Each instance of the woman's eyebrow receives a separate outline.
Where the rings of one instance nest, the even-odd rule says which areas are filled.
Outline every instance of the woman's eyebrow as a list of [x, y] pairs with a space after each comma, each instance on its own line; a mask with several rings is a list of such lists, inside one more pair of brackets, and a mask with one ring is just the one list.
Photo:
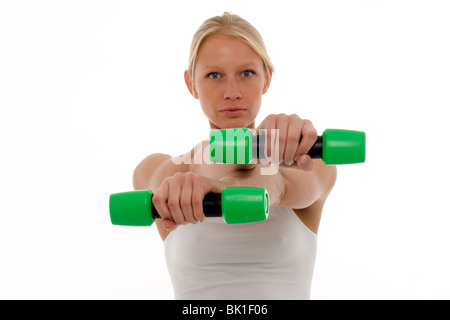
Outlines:
[[256, 69], [257, 67], [257, 65], [255, 63], [251, 62], [249, 63], [248, 63], [241, 65], [242, 66], [238, 69]]
[[[251, 62], [247, 63], [241, 64], [235, 69], [239, 71], [249, 69], [256, 69], [257, 67], [257, 66], [254, 62]], [[201, 69], [206, 71], [206, 70], [210, 71], [214, 70], [215, 71], [219, 70], [223, 70], [224, 68], [220, 66], [216, 65], [207, 65], [201, 68]], [[226, 66], [227, 69], [230, 66]]]

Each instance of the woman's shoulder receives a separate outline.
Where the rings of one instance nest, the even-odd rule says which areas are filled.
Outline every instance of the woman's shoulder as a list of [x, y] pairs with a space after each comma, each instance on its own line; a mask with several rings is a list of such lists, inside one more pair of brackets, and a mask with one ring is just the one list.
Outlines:
[[143, 189], [148, 189], [152, 190], [158, 188], [162, 181], [166, 178], [173, 175], [178, 172], [185, 172], [190, 169], [182, 163], [180, 164], [176, 159], [179, 157], [173, 157], [167, 154], [159, 153], [154, 153], [144, 158], [136, 167], [133, 174], [133, 183], [136, 190]]
[[148, 172], [152, 171], [160, 167], [163, 163], [168, 161], [171, 157], [170, 155], [161, 153], [154, 153], [144, 158], [137, 166], [135, 172], [141, 173]]
[[151, 154], [144, 158], [139, 165], [147, 163], [158, 163], [164, 161], [171, 158], [171, 156], [167, 154], [161, 153], [153, 153], [155, 154]]

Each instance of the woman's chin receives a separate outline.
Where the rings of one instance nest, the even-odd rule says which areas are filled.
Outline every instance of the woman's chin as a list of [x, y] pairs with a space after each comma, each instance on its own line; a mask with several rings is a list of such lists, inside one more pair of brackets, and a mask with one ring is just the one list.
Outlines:
[[225, 121], [219, 121], [215, 123], [214, 123], [210, 121], [211, 127], [211, 128], [216, 129], [220, 129], [241, 128], [255, 128], [255, 122], [242, 119], [228, 119]]

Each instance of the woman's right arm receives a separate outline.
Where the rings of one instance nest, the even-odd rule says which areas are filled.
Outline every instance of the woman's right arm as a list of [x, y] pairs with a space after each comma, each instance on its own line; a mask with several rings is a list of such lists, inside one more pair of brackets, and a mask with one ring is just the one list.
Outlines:
[[136, 168], [133, 177], [133, 182], [135, 190], [143, 190], [147, 189], [153, 192], [152, 202], [163, 220], [156, 220], [155, 222], [162, 239], [165, 240], [169, 233], [179, 226], [179, 225], [204, 221], [205, 217], [203, 210], [203, 200], [205, 195], [210, 192], [221, 193], [227, 184], [219, 180], [211, 179], [190, 172], [190, 165], [185, 164], [181, 161], [183, 157], [172, 159], [170, 156], [162, 154], [153, 154], [143, 160]]
[[[158, 154], [153, 154], [145, 158], [136, 168], [133, 175], [133, 185], [135, 190], [150, 190], [154, 192], [157, 190], [165, 179], [174, 175], [179, 172], [187, 172], [189, 169], [189, 165], [183, 164], [175, 164], [169, 155], [157, 153]], [[163, 220], [156, 220], [155, 223], [162, 239], [164, 240], [170, 232], [163, 225]]]

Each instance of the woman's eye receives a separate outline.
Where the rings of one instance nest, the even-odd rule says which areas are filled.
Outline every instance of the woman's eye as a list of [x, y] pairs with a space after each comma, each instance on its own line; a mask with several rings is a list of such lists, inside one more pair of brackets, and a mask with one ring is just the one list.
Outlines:
[[214, 80], [215, 79], [216, 79], [220, 78], [220, 74], [216, 72], [212, 72], [208, 74], [207, 77]]
[[254, 75], [254, 71], [248, 70], [247, 70], [241, 73], [241, 75], [242, 77], [247, 78], [252, 77], [250, 76]]

